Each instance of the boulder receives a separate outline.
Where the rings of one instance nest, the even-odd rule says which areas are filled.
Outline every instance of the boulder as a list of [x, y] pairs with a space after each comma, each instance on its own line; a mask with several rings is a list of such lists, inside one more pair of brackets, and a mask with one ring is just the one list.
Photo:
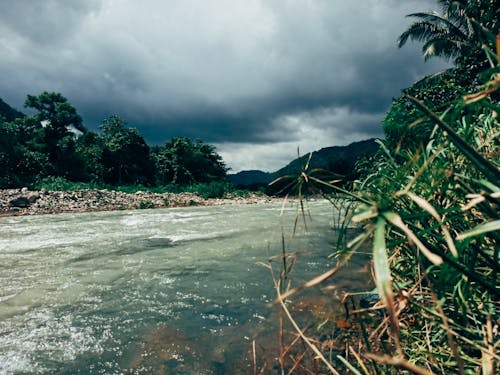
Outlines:
[[26, 208], [30, 206], [30, 201], [28, 198], [24, 197], [18, 197], [18, 198], [10, 200], [9, 202], [9, 206], [11, 207], [20, 208]]

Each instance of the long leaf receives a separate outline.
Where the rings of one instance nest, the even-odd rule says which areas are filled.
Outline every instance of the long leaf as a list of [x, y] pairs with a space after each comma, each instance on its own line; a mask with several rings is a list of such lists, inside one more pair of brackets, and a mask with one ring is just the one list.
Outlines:
[[408, 227], [403, 221], [399, 215], [393, 212], [387, 212], [383, 214], [386, 219], [392, 224], [398, 228], [405, 233], [408, 239], [412, 241], [427, 258], [431, 262], [436, 265], [439, 265], [443, 263], [443, 259], [438, 255], [431, 252], [418, 238]]
[[389, 263], [387, 255], [386, 242], [385, 238], [386, 222], [382, 217], [379, 217], [377, 221], [374, 235], [373, 254], [375, 277], [376, 284], [381, 297], [384, 301], [388, 298], [392, 297], [391, 279]]
[[457, 236], [457, 240], [462, 240], [468, 238], [477, 236], [486, 233], [496, 231], [500, 231], [500, 220], [495, 220], [490, 222], [482, 224], [481, 224], [472, 229]]
[[373, 252], [373, 256], [375, 279], [376, 285], [380, 295], [381, 299], [384, 303], [389, 314], [393, 335], [398, 353], [403, 354], [402, 345], [401, 347], [399, 324], [393, 296], [392, 284], [392, 280], [388, 257], [385, 237], [386, 233], [386, 221], [383, 217], [379, 217], [376, 224], [374, 235]]
[[464, 155], [490, 180], [491, 180], [496, 184], [500, 183], [500, 170], [475, 150], [462, 138], [454, 131], [452, 127], [445, 122], [436, 114], [432, 111], [422, 102], [416, 98], [409, 95], [404, 95], [410, 100], [423, 112], [444, 131], [447, 132], [448, 135], [457, 148], [461, 150]]
[[449, 249], [453, 256], [458, 257], [458, 253], [447, 226], [443, 223], [442, 219], [438, 213], [435, 209], [429, 202], [422, 198], [408, 191], [407, 196], [415, 202], [419, 206], [433, 216], [438, 222], [441, 226], [441, 228]]

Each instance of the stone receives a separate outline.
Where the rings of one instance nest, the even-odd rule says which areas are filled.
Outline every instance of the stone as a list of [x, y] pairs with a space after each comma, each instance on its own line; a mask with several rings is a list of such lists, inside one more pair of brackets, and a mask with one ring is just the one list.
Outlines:
[[30, 202], [28, 198], [24, 197], [19, 197], [15, 199], [9, 201], [9, 206], [12, 207], [21, 208], [25, 208], [30, 206]]
[[32, 193], [27, 196], [28, 201], [29, 199], [30, 204], [35, 203], [39, 198], [40, 200], [40, 194], [38, 193]]

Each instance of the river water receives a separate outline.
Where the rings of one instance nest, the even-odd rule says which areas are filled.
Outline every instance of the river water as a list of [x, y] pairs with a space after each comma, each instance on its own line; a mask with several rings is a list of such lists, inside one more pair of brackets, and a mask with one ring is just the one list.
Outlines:
[[302, 230], [291, 240], [295, 207], [288, 203], [283, 212], [281, 204], [242, 205], [50, 215], [0, 218], [0, 374], [144, 374], [155, 373], [196, 374], [252, 373], [249, 352], [253, 340], [272, 327], [269, 304], [275, 297], [270, 270], [260, 264], [281, 253], [281, 236], [284, 232], [287, 251], [299, 253], [293, 277], [296, 284], [328, 269], [334, 262], [328, 258], [336, 235], [331, 226], [336, 214], [330, 204], [318, 201], [309, 204], [312, 219], [306, 231]]

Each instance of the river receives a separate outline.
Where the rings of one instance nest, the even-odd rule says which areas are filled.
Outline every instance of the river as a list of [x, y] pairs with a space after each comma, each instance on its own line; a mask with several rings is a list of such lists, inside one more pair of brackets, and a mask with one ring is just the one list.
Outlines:
[[291, 234], [296, 208], [288, 202], [283, 213], [281, 204], [238, 205], [33, 216], [0, 217], [0, 374], [115, 374], [184, 373], [215, 374], [252, 373], [249, 351], [253, 340], [273, 327], [270, 305], [275, 296], [270, 270], [262, 265], [281, 252], [281, 233], [285, 233], [286, 251], [299, 253], [293, 279], [295, 285], [326, 270], [334, 263], [329, 257], [336, 234], [331, 227], [336, 213], [330, 204], [318, 201], [309, 204], [312, 221], [292, 239]]

